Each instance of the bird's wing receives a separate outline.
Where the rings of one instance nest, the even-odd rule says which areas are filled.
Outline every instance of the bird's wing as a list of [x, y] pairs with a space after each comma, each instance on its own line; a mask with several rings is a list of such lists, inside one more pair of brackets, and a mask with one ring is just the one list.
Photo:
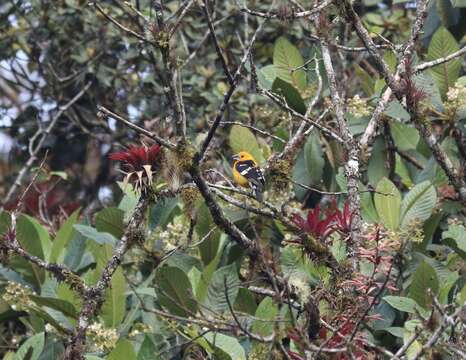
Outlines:
[[261, 186], [265, 184], [265, 179], [262, 172], [260, 168], [256, 166], [254, 162], [251, 160], [245, 160], [247, 161], [243, 161], [237, 162], [236, 166], [236, 170], [250, 182], [259, 185], [257, 186]]

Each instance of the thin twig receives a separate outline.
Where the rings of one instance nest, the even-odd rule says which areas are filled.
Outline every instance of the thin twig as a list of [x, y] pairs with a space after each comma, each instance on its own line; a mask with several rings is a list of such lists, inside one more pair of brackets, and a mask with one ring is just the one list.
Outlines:
[[103, 106], [98, 106], [98, 110], [107, 116], [109, 116], [120, 122], [121, 122], [130, 128], [143, 135], [148, 137], [166, 147], [173, 150], [177, 147], [174, 144], [166, 140], [139, 126], [117, 114], [111, 111]]
[[234, 80], [229, 70], [224, 57], [220, 48], [215, 31], [209, 12], [208, 5], [208, 1], [204, 0], [202, 8], [204, 12], [208, 25], [211, 37], [214, 44], [215, 49], [222, 65], [224, 72], [227, 78], [230, 85], [231, 86], [235, 85], [234, 84]]
[[415, 73], [420, 72], [438, 65], [445, 63], [454, 59], [466, 53], [466, 45], [459, 50], [447, 56], [431, 61], [422, 63], [422, 64], [417, 65], [414, 69]]

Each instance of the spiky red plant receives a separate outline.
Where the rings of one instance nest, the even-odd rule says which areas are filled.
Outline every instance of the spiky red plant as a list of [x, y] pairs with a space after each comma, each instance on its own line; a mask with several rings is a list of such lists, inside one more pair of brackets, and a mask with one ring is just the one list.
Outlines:
[[317, 206], [313, 209], [309, 210], [306, 220], [302, 218], [299, 214], [294, 214], [292, 221], [301, 229], [307, 233], [320, 240], [325, 240], [335, 229], [332, 227], [334, 219], [333, 215], [328, 215], [321, 220], [321, 213], [320, 208], [321, 207]]
[[122, 162], [122, 171], [126, 174], [125, 183], [129, 182], [133, 183], [135, 187], [141, 189], [152, 184], [153, 174], [161, 154], [161, 148], [157, 143], [149, 147], [145, 145], [140, 146], [130, 145], [127, 151], [114, 152], [109, 154], [109, 159]]
[[345, 234], [349, 234], [351, 230], [352, 218], [352, 213], [350, 209], [349, 201], [345, 201], [343, 208], [343, 211], [336, 209], [334, 214], [333, 216], [335, 225], [335, 229]]

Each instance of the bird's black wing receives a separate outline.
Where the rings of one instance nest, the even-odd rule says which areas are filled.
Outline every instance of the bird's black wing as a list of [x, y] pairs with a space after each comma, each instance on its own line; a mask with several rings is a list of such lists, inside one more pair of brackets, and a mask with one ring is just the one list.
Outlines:
[[249, 181], [249, 185], [253, 190], [256, 198], [260, 199], [264, 184], [265, 184], [265, 179], [261, 169], [256, 166], [254, 162], [250, 160], [244, 161], [238, 161], [235, 166], [237, 171]]

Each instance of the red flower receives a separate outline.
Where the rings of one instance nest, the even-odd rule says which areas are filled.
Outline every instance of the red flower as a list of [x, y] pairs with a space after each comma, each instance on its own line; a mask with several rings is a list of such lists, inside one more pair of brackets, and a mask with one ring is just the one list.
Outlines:
[[316, 238], [322, 240], [324, 240], [335, 230], [332, 225], [334, 221], [334, 215], [327, 215], [327, 217], [323, 219], [320, 218], [320, 206], [315, 206], [317, 207], [308, 211], [307, 220], [304, 220], [299, 214], [294, 214], [293, 218], [293, 222], [300, 228], [304, 231], [310, 234]]
[[109, 159], [117, 161], [121, 161], [128, 171], [134, 172], [135, 171], [144, 171], [143, 166], [147, 165], [154, 166], [157, 159], [159, 153], [161, 149], [159, 145], [155, 144], [150, 147], [144, 146], [138, 147], [134, 145], [130, 145], [128, 151], [115, 152], [109, 154]]
[[157, 164], [160, 154], [161, 148], [157, 143], [149, 147], [145, 145], [138, 147], [134, 145], [130, 145], [128, 150], [119, 152], [110, 153], [109, 156], [110, 160], [121, 161], [123, 170], [126, 174], [125, 183], [134, 181], [136, 188], [141, 188], [152, 184], [153, 171]]
[[349, 234], [351, 230], [352, 219], [352, 215], [348, 201], [345, 201], [343, 209], [343, 211], [338, 210], [337, 208], [333, 216], [334, 218], [335, 224], [335, 228], [340, 231], [346, 234]]

